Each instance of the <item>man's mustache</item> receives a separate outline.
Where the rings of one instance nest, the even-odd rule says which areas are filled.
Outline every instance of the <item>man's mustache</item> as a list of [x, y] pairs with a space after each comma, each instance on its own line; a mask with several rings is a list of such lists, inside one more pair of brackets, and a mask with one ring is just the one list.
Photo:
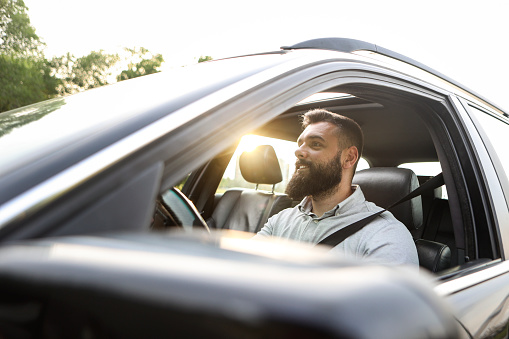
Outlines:
[[298, 159], [295, 164], [295, 165], [297, 169], [301, 166], [305, 166], [310, 167], [312, 166], [312, 162], [307, 160], [302, 159]]

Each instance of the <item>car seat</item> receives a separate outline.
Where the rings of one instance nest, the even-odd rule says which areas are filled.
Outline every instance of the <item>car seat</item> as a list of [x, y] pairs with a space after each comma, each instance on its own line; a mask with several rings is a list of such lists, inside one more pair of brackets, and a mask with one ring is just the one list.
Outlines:
[[[253, 151], [247, 151], [242, 153], [239, 160], [240, 171], [244, 179], [249, 182], [256, 184], [256, 189], [233, 188], [226, 191], [221, 198], [214, 209], [211, 217], [206, 221], [210, 228], [238, 230], [257, 233], [271, 216], [286, 208], [291, 207], [292, 201], [286, 194], [274, 193], [274, 186], [278, 183], [282, 181], [282, 174], [276, 154], [272, 146], [266, 145], [257, 146]], [[273, 189], [271, 192], [258, 190], [258, 184], [264, 184], [273, 185]]]
[[[352, 182], [360, 186], [367, 201], [370, 201], [381, 207], [386, 208], [407, 195], [418, 187], [419, 183], [417, 177], [413, 171], [409, 169], [392, 167], [375, 167], [359, 171], [355, 175]], [[421, 239], [417, 239], [416, 244], [420, 266], [425, 268], [433, 272], [437, 272], [450, 266], [451, 258], [451, 252], [448, 246], [439, 242]], [[407, 227], [416, 240], [416, 234], [422, 233], [419, 229], [423, 224], [423, 213], [421, 197], [417, 196], [398, 205], [390, 209], [390, 212]]]

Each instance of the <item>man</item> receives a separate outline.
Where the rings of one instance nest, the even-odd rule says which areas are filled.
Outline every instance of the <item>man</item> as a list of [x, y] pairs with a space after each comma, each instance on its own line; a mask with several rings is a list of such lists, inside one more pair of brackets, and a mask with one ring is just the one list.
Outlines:
[[[317, 243], [334, 232], [382, 209], [371, 202], [366, 201], [360, 187], [351, 184], [363, 146], [363, 136], [360, 126], [352, 119], [320, 109], [307, 112], [303, 117], [303, 131], [297, 140], [298, 148], [295, 153], [297, 158], [296, 171], [289, 183], [286, 192], [293, 200], [302, 200], [300, 204], [293, 208], [284, 210], [272, 217], [255, 237], [273, 236], [313, 243]], [[401, 264], [418, 265], [417, 252], [411, 235], [407, 228], [389, 212], [384, 212], [359, 231], [349, 237], [331, 250], [342, 253], [350, 257], [367, 259], [375, 262], [394, 265]]]

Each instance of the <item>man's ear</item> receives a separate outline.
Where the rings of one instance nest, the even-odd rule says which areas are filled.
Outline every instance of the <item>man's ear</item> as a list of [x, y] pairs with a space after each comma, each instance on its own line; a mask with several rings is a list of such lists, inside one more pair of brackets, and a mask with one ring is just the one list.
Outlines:
[[359, 153], [358, 150], [356, 146], [351, 146], [343, 151], [343, 155], [344, 155], [343, 159], [343, 163], [342, 165], [343, 169], [348, 169], [353, 168], [357, 161], [359, 157]]

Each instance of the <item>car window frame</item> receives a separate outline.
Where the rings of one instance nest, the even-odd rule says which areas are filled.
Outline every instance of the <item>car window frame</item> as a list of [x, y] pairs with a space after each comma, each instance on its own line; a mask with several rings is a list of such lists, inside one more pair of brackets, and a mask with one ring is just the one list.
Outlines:
[[[310, 84], [304, 89], [299, 91], [298, 88], [303, 83], [294, 83], [294, 92], [290, 93], [285, 93], [285, 100], [270, 108], [273, 117], [283, 113], [282, 108], [278, 113], [279, 106], [283, 106], [290, 107], [311, 94], [326, 90], [342, 88], [341, 92], [351, 93], [352, 83], [363, 90], [367, 86], [373, 86], [392, 91], [399, 91], [408, 95], [415, 95], [422, 100], [431, 100], [435, 108], [432, 107], [429, 112], [437, 113], [437, 106], [442, 111], [443, 117], [437, 117], [437, 121], [445, 117], [449, 119], [447, 129], [455, 128], [456, 138], [463, 138], [460, 130], [458, 126], [458, 121], [457, 113], [450, 101], [450, 92], [445, 89], [423, 82], [417, 79], [398, 74], [398, 80], [391, 77], [394, 71], [380, 72], [373, 72], [372, 67], [366, 66], [365, 68], [354, 71], [347, 71], [339, 69], [326, 75], [318, 76], [312, 80], [315, 84]], [[465, 186], [465, 181], [462, 175], [450, 172], [446, 177], [446, 184], [456, 190], [458, 186]], [[455, 219], [461, 218], [461, 213], [464, 216], [469, 213], [473, 213], [471, 206], [467, 206], [467, 212], [458, 206], [455, 210], [456, 215]], [[441, 141], [449, 143], [451, 153], [458, 154], [455, 147], [449, 136]], [[456, 204], [460, 204], [458, 196], [448, 199], [456, 202]], [[244, 134], [251, 132], [257, 126], [253, 126], [251, 129], [243, 130]], [[281, 88], [273, 92], [276, 96], [281, 94]], [[458, 222], [462, 225], [468, 225], [470, 221], [466, 220], [465, 222]], [[441, 163], [447, 156], [446, 154], [442, 154]], [[440, 143], [435, 139], [435, 146]], [[475, 245], [468, 248], [475, 250]], [[464, 187], [463, 192], [468, 192]], [[464, 238], [460, 233], [460, 239]], [[451, 162], [449, 160], [444, 163]]]
[[491, 142], [488, 134], [476, 117], [472, 107], [496, 119], [500, 119], [509, 126], [509, 122], [507, 118], [503, 117], [486, 107], [464, 99], [458, 99], [464, 109], [466, 114], [470, 120], [469, 121], [470, 134], [475, 137], [478, 145], [483, 145], [483, 148], [477, 148], [483, 167], [483, 173], [486, 184], [486, 189], [490, 192], [487, 195], [494, 214], [494, 227], [498, 237], [498, 243], [501, 249], [503, 261], [509, 258], [509, 248], [503, 244], [509, 244], [509, 213], [508, 209], [509, 203], [509, 184], [507, 174], [504, 169], [494, 147]]

